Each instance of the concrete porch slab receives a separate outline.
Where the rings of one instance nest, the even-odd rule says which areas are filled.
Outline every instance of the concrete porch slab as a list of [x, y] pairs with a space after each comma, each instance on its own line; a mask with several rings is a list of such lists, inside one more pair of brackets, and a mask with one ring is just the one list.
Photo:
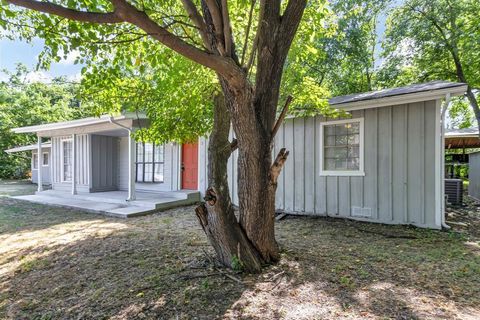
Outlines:
[[143, 192], [137, 192], [135, 201], [126, 202], [127, 192], [119, 191], [103, 192], [72, 195], [68, 193], [51, 190], [38, 192], [34, 195], [15, 196], [11, 198], [48, 205], [80, 209], [89, 212], [99, 213], [120, 218], [126, 218], [150, 214], [156, 211], [165, 210], [180, 206], [184, 206], [194, 204], [200, 200], [200, 193], [197, 191], [185, 190], [170, 192], [153, 193]]

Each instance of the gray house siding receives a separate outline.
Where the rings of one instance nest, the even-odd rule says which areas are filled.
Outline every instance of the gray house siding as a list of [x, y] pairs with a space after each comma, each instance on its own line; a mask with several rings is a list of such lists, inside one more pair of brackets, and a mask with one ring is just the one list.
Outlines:
[[91, 165], [92, 175], [90, 191], [93, 192], [118, 190], [118, 158], [119, 142], [117, 137], [97, 135], [91, 135]]
[[[42, 153], [48, 153], [49, 161], [47, 166], [43, 165], [42, 168], [42, 184], [45, 185], [50, 185], [51, 183], [51, 152], [49, 147], [48, 149], [44, 149], [43, 148]], [[35, 149], [32, 153], [31, 174], [32, 174], [31, 178], [33, 183], [38, 183], [38, 169], [35, 169], [33, 164], [34, 156], [38, 153]]]
[[[77, 164], [76, 169], [76, 176], [77, 192], [89, 192], [90, 171], [90, 163], [89, 159], [90, 155], [90, 139], [88, 134], [80, 134], [76, 136], [76, 151], [75, 155]], [[62, 154], [61, 147], [62, 149], [62, 140], [71, 139], [71, 135], [67, 136], [57, 136], [51, 138], [52, 148], [51, 164], [52, 172], [52, 188], [57, 190], [66, 191], [71, 191], [71, 182], [62, 182], [62, 162], [61, 158]]]
[[[440, 124], [439, 119], [440, 105], [436, 100], [416, 103], [352, 111], [352, 118], [364, 118], [364, 176], [320, 176], [320, 123], [339, 119], [326, 119], [320, 116], [316, 117], [287, 119], [281, 127], [276, 136], [273, 154], [276, 155], [283, 146], [290, 151], [290, 155], [283, 169], [278, 181], [276, 204], [277, 209], [296, 214], [317, 215], [347, 218], [393, 224], [408, 224], [432, 228], [440, 228], [440, 221], [436, 219], [438, 191], [436, 184], [440, 181], [435, 159], [441, 155], [438, 146]], [[229, 161], [229, 182], [233, 203], [238, 204], [237, 191], [236, 152]], [[207, 181], [206, 172], [206, 138], [200, 142], [201, 154], [201, 171], [200, 182], [201, 190], [205, 190]], [[371, 217], [352, 216], [352, 207], [371, 208]]]
[[470, 196], [478, 200], [480, 199], [480, 152], [477, 152], [469, 154], [469, 181], [468, 192], [469, 196]]

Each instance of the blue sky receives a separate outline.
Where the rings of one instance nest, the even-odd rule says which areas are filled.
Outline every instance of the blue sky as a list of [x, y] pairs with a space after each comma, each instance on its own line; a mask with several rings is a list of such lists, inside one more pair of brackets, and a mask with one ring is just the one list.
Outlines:
[[[13, 41], [5, 39], [0, 39], [0, 70], [5, 69], [12, 71], [17, 63], [24, 63], [30, 70], [34, 70], [38, 60], [38, 56], [43, 47], [43, 40], [39, 39], [32, 41], [32, 43], [27, 43], [19, 40]], [[41, 74], [48, 78], [60, 76], [74, 77], [80, 73], [81, 65], [73, 65], [74, 55], [70, 55], [67, 60], [64, 60], [59, 63], [52, 63], [50, 70], [46, 71], [41, 71], [37, 74]], [[0, 75], [1, 80], [2, 75]]]

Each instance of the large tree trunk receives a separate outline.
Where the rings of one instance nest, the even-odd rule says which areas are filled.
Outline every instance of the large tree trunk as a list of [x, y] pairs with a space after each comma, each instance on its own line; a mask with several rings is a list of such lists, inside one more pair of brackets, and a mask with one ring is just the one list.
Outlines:
[[214, 129], [209, 139], [208, 152], [208, 173], [209, 187], [206, 192], [206, 203], [196, 208], [197, 217], [215, 251], [220, 262], [232, 268], [240, 268], [250, 272], [260, 272], [263, 261], [241, 227], [235, 215], [230, 197], [227, 176], [227, 162], [235, 146], [230, 143], [228, 139], [230, 127], [230, 117], [222, 96], [216, 96], [214, 106]]

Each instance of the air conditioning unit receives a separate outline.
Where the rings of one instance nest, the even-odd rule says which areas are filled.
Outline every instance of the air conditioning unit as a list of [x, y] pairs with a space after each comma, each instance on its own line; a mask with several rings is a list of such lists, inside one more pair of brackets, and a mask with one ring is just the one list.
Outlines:
[[463, 201], [463, 180], [459, 179], [445, 179], [445, 195], [447, 203], [454, 205], [462, 205]]

